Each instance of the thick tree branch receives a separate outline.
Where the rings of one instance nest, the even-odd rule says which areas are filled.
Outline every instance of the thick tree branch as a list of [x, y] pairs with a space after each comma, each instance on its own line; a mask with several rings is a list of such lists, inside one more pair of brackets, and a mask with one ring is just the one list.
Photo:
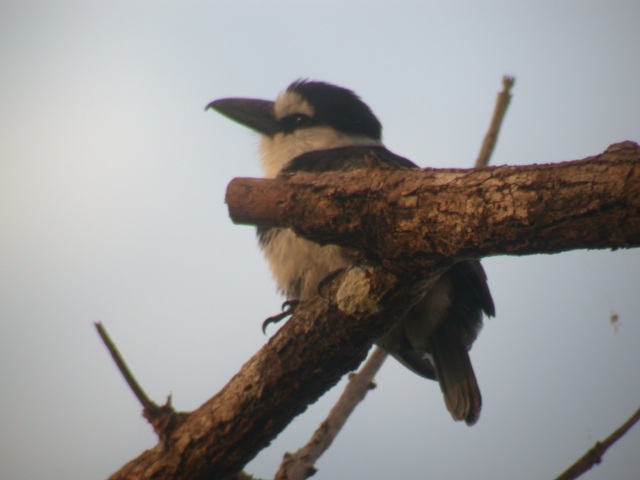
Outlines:
[[417, 262], [429, 266], [444, 258], [481, 257], [502, 254], [556, 253], [573, 249], [622, 248], [640, 246], [640, 147], [631, 141], [609, 146], [604, 153], [584, 160], [541, 165], [492, 167], [468, 170], [459, 169], [391, 170], [379, 168], [362, 169], [344, 173], [334, 172], [320, 174], [298, 173], [287, 178], [257, 179], [236, 178], [228, 186], [226, 199], [232, 220], [237, 223], [264, 224], [293, 228], [298, 234], [322, 244], [333, 243], [366, 251], [371, 257], [391, 261], [397, 266], [405, 261], [412, 268]]
[[[192, 413], [185, 414], [163, 441], [123, 467], [111, 479], [224, 479], [239, 471], [295, 417], [362, 361], [374, 340], [387, 331], [412, 306], [408, 299], [414, 297], [410, 287], [432, 281], [457, 257], [561, 251], [566, 249], [634, 246], [640, 244], [640, 191], [638, 145], [627, 143], [612, 147], [600, 157], [579, 163], [534, 167], [505, 167], [477, 171], [405, 172], [379, 170], [347, 174], [340, 180], [354, 182], [354, 186], [331, 186], [337, 175], [313, 177], [318, 192], [313, 196], [302, 175], [285, 180], [234, 181], [228, 191], [254, 184], [258, 196], [245, 192], [252, 198], [268, 198], [275, 203], [261, 210], [265, 216], [250, 214], [255, 220], [271, 219], [270, 223], [291, 226], [296, 215], [313, 218], [307, 233], [317, 239], [356, 246], [369, 236], [373, 246], [369, 251], [374, 262], [357, 264], [322, 283], [319, 295], [299, 305], [294, 315], [219, 393]], [[405, 263], [401, 276], [375, 261], [377, 255], [389, 266], [411, 256], [409, 236], [417, 234], [422, 250], [415, 258], [423, 262]], [[385, 195], [382, 186], [396, 192], [391, 202], [401, 214], [389, 215], [381, 208]], [[352, 221], [347, 212], [359, 204], [364, 214], [361, 222]], [[230, 209], [248, 205], [229, 194]], [[396, 241], [383, 240], [385, 228], [400, 238]], [[280, 201], [285, 215], [270, 212]], [[415, 207], [424, 215], [416, 220], [410, 213]], [[327, 223], [337, 234], [322, 233]], [[440, 220], [450, 223], [443, 229], [437, 224]], [[416, 173], [430, 181], [412, 179]], [[563, 237], [563, 242], [554, 241], [553, 234]], [[269, 182], [270, 187], [263, 191], [261, 182]], [[248, 221], [250, 209], [241, 218]], [[343, 220], [352, 228], [342, 229]], [[329, 214], [318, 215], [327, 207]], [[320, 210], [314, 210], [314, 202], [320, 205]]]
[[[162, 442], [123, 467], [110, 479], [223, 479], [237, 472], [286, 427], [291, 420], [317, 399], [346, 373], [355, 369], [365, 357], [375, 338], [379, 337], [411, 308], [409, 285], [415, 285], [417, 278], [399, 278], [379, 267], [356, 265], [338, 274], [321, 287], [321, 294], [299, 305], [294, 315], [218, 394], [194, 411], [185, 415], [177, 428]], [[440, 272], [434, 271], [427, 277], [435, 279]]]

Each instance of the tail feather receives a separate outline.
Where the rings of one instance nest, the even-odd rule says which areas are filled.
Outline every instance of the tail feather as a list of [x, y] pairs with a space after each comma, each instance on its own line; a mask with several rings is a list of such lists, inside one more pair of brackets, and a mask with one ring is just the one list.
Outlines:
[[444, 396], [446, 406], [455, 420], [464, 420], [471, 427], [479, 418], [482, 402], [480, 392], [465, 343], [456, 323], [444, 321], [436, 330], [431, 337], [429, 346], [433, 359], [437, 379]]

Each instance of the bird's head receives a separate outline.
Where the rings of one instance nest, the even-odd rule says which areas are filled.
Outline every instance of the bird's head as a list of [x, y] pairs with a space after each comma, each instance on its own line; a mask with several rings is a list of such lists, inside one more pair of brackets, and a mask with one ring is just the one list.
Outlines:
[[211, 108], [239, 123], [255, 131], [261, 135], [260, 151], [263, 171], [267, 177], [275, 177], [293, 158], [307, 152], [354, 145], [381, 145], [381, 124], [368, 106], [351, 90], [322, 82], [300, 80], [293, 83], [273, 101], [242, 98], [227, 98], [216, 100], [208, 104], [206, 109]]

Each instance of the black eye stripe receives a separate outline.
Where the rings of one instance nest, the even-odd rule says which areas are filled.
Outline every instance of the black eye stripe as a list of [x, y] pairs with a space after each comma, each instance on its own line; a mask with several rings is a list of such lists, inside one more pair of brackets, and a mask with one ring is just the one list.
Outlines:
[[313, 118], [301, 113], [296, 113], [282, 118], [279, 122], [282, 126], [285, 131], [291, 132], [299, 128], [303, 128], [308, 127], [314, 124]]

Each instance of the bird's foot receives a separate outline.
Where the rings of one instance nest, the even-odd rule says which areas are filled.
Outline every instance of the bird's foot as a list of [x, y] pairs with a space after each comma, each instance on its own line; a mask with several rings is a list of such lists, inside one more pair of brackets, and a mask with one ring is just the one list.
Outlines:
[[292, 315], [295, 311], [300, 302], [299, 300], [286, 300], [282, 305], [282, 312], [276, 315], [268, 317], [262, 324], [262, 330], [266, 335], [266, 329], [270, 324], [279, 322], [285, 318]]

